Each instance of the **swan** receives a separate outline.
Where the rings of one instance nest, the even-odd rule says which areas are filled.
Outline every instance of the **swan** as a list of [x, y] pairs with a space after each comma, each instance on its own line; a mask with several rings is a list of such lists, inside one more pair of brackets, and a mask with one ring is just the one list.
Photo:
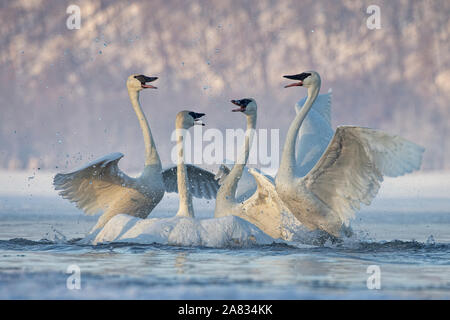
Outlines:
[[348, 225], [349, 219], [353, 218], [355, 211], [360, 208], [360, 202], [369, 205], [378, 192], [383, 176], [399, 176], [419, 169], [422, 161], [423, 148], [398, 136], [388, 134], [378, 130], [353, 126], [341, 126], [337, 128], [331, 141], [320, 159], [308, 173], [302, 177], [297, 176], [297, 163], [295, 157], [295, 145], [299, 130], [318, 95], [321, 83], [320, 75], [313, 70], [299, 74], [284, 77], [298, 81], [284, 87], [305, 86], [308, 91], [308, 96], [303, 106], [289, 127], [284, 145], [279, 169], [275, 181], [276, 190], [280, 198], [298, 220], [310, 230], [320, 229], [336, 237], [340, 237], [341, 230]]
[[[318, 161], [327, 147], [333, 136], [334, 132], [331, 125], [331, 107], [332, 91], [331, 89], [325, 94], [319, 94], [313, 105], [307, 115], [299, 131], [296, 148], [296, 157], [297, 161], [296, 172], [299, 177], [305, 176]], [[249, 170], [247, 166], [245, 166], [237, 186], [236, 193], [236, 202], [243, 202], [256, 192], [257, 186], [256, 182]], [[220, 186], [231, 170], [227, 165], [222, 164], [219, 169], [215, 177]], [[307, 98], [306, 96], [295, 104], [295, 112], [299, 113]], [[263, 175], [274, 183], [274, 178], [267, 174]], [[228, 159], [225, 163], [232, 163]]]
[[[120, 153], [113, 153], [98, 159], [70, 173], [60, 173], [55, 176], [53, 183], [60, 196], [74, 203], [87, 214], [92, 215], [100, 211], [104, 211], [92, 231], [101, 228], [115, 215], [123, 213], [142, 218], [146, 218], [155, 207], [162, 199], [165, 192], [177, 192], [177, 177], [178, 173], [176, 166], [162, 171], [161, 163], [149, 125], [140, 105], [139, 96], [141, 90], [149, 88], [156, 89], [153, 85], [147, 83], [155, 81], [158, 77], [148, 77], [144, 75], [133, 74], [129, 76], [126, 83], [130, 100], [142, 130], [145, 144], [145, 164], [142, 174], [136, 178], [129, 177], [119, 169], [118, 162], [124, 155]], [[189, 178], [189, 186], [192, 193], [195, 197], [213, 199], [219, 187], [213, 173], [188, 164], [182, 174], [186, 174]]]
[[204, 114], [191, 111], [180, 111], [176, 117], [177, 163], [177, 187], [179, 194], [179, 208], [175, 217], [165, 218], [151, 218], [143, 219], [122, 214], [117, 215], [107, 222], [103, 228], [87, 236], [82, 242], [96, 244], [108, 242], [149, 243], [156, 243], [180, 245], [217, 247], [230, 246], [238, 246], [271, 243], [275, 240], [252, 224], [238, 217], [227, 217], [203, 219], [195, 219], [191, 190], [188, 178], [189, 173], [184, 162], [184, 132], [196, 124], [201, 124], [200, 119]]
[[215, 217], [220, 217], [232, 215], [240, 217], [250, 222], [267, 234], [274, 238], [283, 238], [283, 212], [289, 212], [278, 196], [273, 182], [263, 174], [254, 169], [247, 170], [253, 177], [257, 186], [256, 191], [246, 200], [241, 202], [237, 200], [236, 195], [238, 184], [243, 172], [248, 159], [251, 143], [255, 132], [257, 116], [257, 106], [256, 102], [252, 97], [239, 100], [231, 100], [231, 102], [240, 108], [231, 110], [234, 112], [241, 112], [246, 115], [247, 121], [247, 126], [245, 134], [243, 150], [232, 169], [224, 178], [217, 193], [214, 214]]

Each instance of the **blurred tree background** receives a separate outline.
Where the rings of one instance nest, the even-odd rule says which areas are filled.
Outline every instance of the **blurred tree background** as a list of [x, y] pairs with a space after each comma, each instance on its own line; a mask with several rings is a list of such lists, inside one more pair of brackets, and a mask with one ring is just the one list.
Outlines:
[[[333, 89], [333, 125], [352, 124], [377, 128], [403, 136], [426, 147], [423, 169], [450, 169], [450, 123], [450, 1], [398, 0], [394, 1], [332, 0], [184, 1], [178, 0], [124, 1], [88, 0], [72, 1], [50, 0], [0, 0], [0, 167], [11, 169], [39, 168], [57, 171], [69, 169], [110, 152], [119, 151], [127, 155], [121, 163], [125, 169], [136, 170], [143, 166], [143, 139], [126, 91], [125, 82], [128, 74], [137, 73], [161, 77], [157, 82], [158, 90], [147, 90], [141, 94], [141, 102], [148, 117], [163, 162], [168, 163], [173, 144], [170, 140], [176, 112], [186, 108], [207, 113], [207, 127], [228, 128], [243, 128], [246, 120], [230, 112], [230, 99], [253, 97], [259, 102], [258, 128], [280, 128], [281, 148], [289, 124], [295, 115], [293, 105], [307, 93], [304, 89], [283, 89], [283, 75], [314, 69], [322, 75], [322, 92]], [[66, 29], [66, 9], [71, 3], [81, 7], [81, 30]], [[373, 3], [381, 8], [381, 30], [368, 30], [366, 8]]]

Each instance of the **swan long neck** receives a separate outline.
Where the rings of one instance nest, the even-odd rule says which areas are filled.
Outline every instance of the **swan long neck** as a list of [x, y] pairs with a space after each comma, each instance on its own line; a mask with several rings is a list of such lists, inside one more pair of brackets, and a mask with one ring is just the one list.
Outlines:
[[248, 160], [249, 156], [250, 149], [255, 131], [257, 118], [256, 114], [252, 114], [247, 116], [247, 128], [245, 134], [244, 145], [242, 151], [232, 169], [226, 178], [219, 191], [217, 195], [230, 201], [235, 202], [235, 196], [237, 187], [239, 180], [242, 176], [243, 170]]
[[296, 116], [289, 128], [287, 134], [285, 143], [283, 149], [281, 161], [279, 170], [277, 175], [289, 178], [294, 178], [294, 170], [296, 165], [295, 152], [295, 148], [296, 140], [298, 136], [298, 132], [303, 122], [317, 97], [319, 93], [320, 89], [320, 80], [317, 84], [312, 86], [308, 88], [308, 97], [300, 111]]
[[177, 139], [177, 182], [179, 197], [179, 209], [176, 216], [194, 217], [194, 213], [192, 201], [192, 196], [189, 189], [188, 182], [188, 177], [186, 167], [184, 161], [184, 134], [185, 130], [177, 127], [176, 129]]
[[139, 91], [129, 90], [128, 91], [131, 102], [139, 121], [142, 131], [144, 139], [145, 147], [145, 166], [152, 166], [156, 165], [161, 167], [161, 163], [160, 160], [153, 137], [146, 117], [142, 110], [139, 100]]

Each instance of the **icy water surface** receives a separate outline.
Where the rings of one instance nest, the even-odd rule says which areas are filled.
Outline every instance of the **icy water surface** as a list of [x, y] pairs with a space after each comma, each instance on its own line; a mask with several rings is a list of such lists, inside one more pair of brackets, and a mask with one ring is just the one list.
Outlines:
[[[353, 298], [359, 299], [392, 298], [450, 298], [450, 199], [435, 192], [436, 198], [420, 196], [391, 198], [381, 195], [373, 204], [358, 214], [352, 225], [358, 236], [354, 239], [335, 245], [328, 243], [323, 246], [312, 246], [299, 243], [277, 244], [244, 248], [211, 248], [132, 244], [80, 245], [73, 239], [82, 238], [96, 222], [97, 217], [87, 217], [66, 202], [52, 195], [36, 195], [23, 192], [5, 194], [0, 194], [0, 299], [96, 298], [205, 299], [246, 299]], [[67, 290], [67, 267], [77, 265], [81, 272], [81, 290]], [[379, 266], [381, 273], [381, 290], [367, 289], [367, 268], [372, 265]], [[154, 216], [170, 216], [176, 212], [176, 201], [165, 200], [156, 209]], [[213, 202], [195, 202], [198, 216], [202, 218], [212, 215]]]

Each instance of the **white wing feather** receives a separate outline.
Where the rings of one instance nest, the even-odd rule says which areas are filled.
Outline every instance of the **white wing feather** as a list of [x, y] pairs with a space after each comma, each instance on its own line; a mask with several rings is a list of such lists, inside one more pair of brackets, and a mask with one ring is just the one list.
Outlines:
[[[116, 199], [132, 198], [133, 206], [129, 207], [130, 211], [145, 207], [147, 203], [143, 194], [134, 188], [135, 179], [131, 178], [122, 172], [118, 167], [118, 162], [124, 155], [120, 153], [113, 153], [94, 161], [73, 172], [65, 174], [57, 174], [54, 178], [53, 184], [55, 188], [63, 198], [75, 203], [77, 207], [81, 209], [90, 215], [109, 209]], [[125, 212], [130, 214], [133, 212]]]
[[313, 194], [346, 224], [354, 216], [354, 212], [360, 208], [360, 202], [369, 205], [378, 192], [383, 175], [398, 176], [420, 168], [422, 156], [425, 149], [400, 137], [372, 129], [357, 127], [338, 127], [332, 141], [319, 161], [311, 171], [299, 181]]
[[283, 213], [290, 212], [279, 197], [273, 181], [272, 181], [263, 174], [255, 169], [252, 168], [247, 171], [253, 176], [257, 186], [256, 190], [252, 196], [241, 204], [241, 213], [239, 216], [252, 223], [269, 235], [274, 238], [284, 238], [283, 227]]
[[[316, 99], [311, 109], [308, 113], [299, 131], [296, 147], [296, 159], [297, 163], [296, 170], [296, 176], [301, 177], [305, 176], [314, 166], [319, 160], [323, 153], [326, 149], [333, 136], [334, 132], [331, 126], [331, 106], [332, 92], [331, 90], [326, 94], [320, 94]], [[306, 96], [296, 104], [295, 107], [296, 113], [300, 112], [307, 98]]]
[[[249, 173], [249, 169], [246, 165], [243, 170], [242, 175], [238, 182], [235, 196], [236, 202], [241, 203], [246, 200], [250, 198], [255, 192], [257, 188], [257, 184], [255, 180], [253, 175]], [[218, 172], [215, 176], [215, 178], [218, 182], [221, 186], [228, 174], [231, 170], [227, 165], [223, 164], [219, 168]], [[270, 175], [262, 173], [266, 178], [273, 182], [274, 180]], [[231, 161], [227, 161], [227, 163], [231, 163]]]

